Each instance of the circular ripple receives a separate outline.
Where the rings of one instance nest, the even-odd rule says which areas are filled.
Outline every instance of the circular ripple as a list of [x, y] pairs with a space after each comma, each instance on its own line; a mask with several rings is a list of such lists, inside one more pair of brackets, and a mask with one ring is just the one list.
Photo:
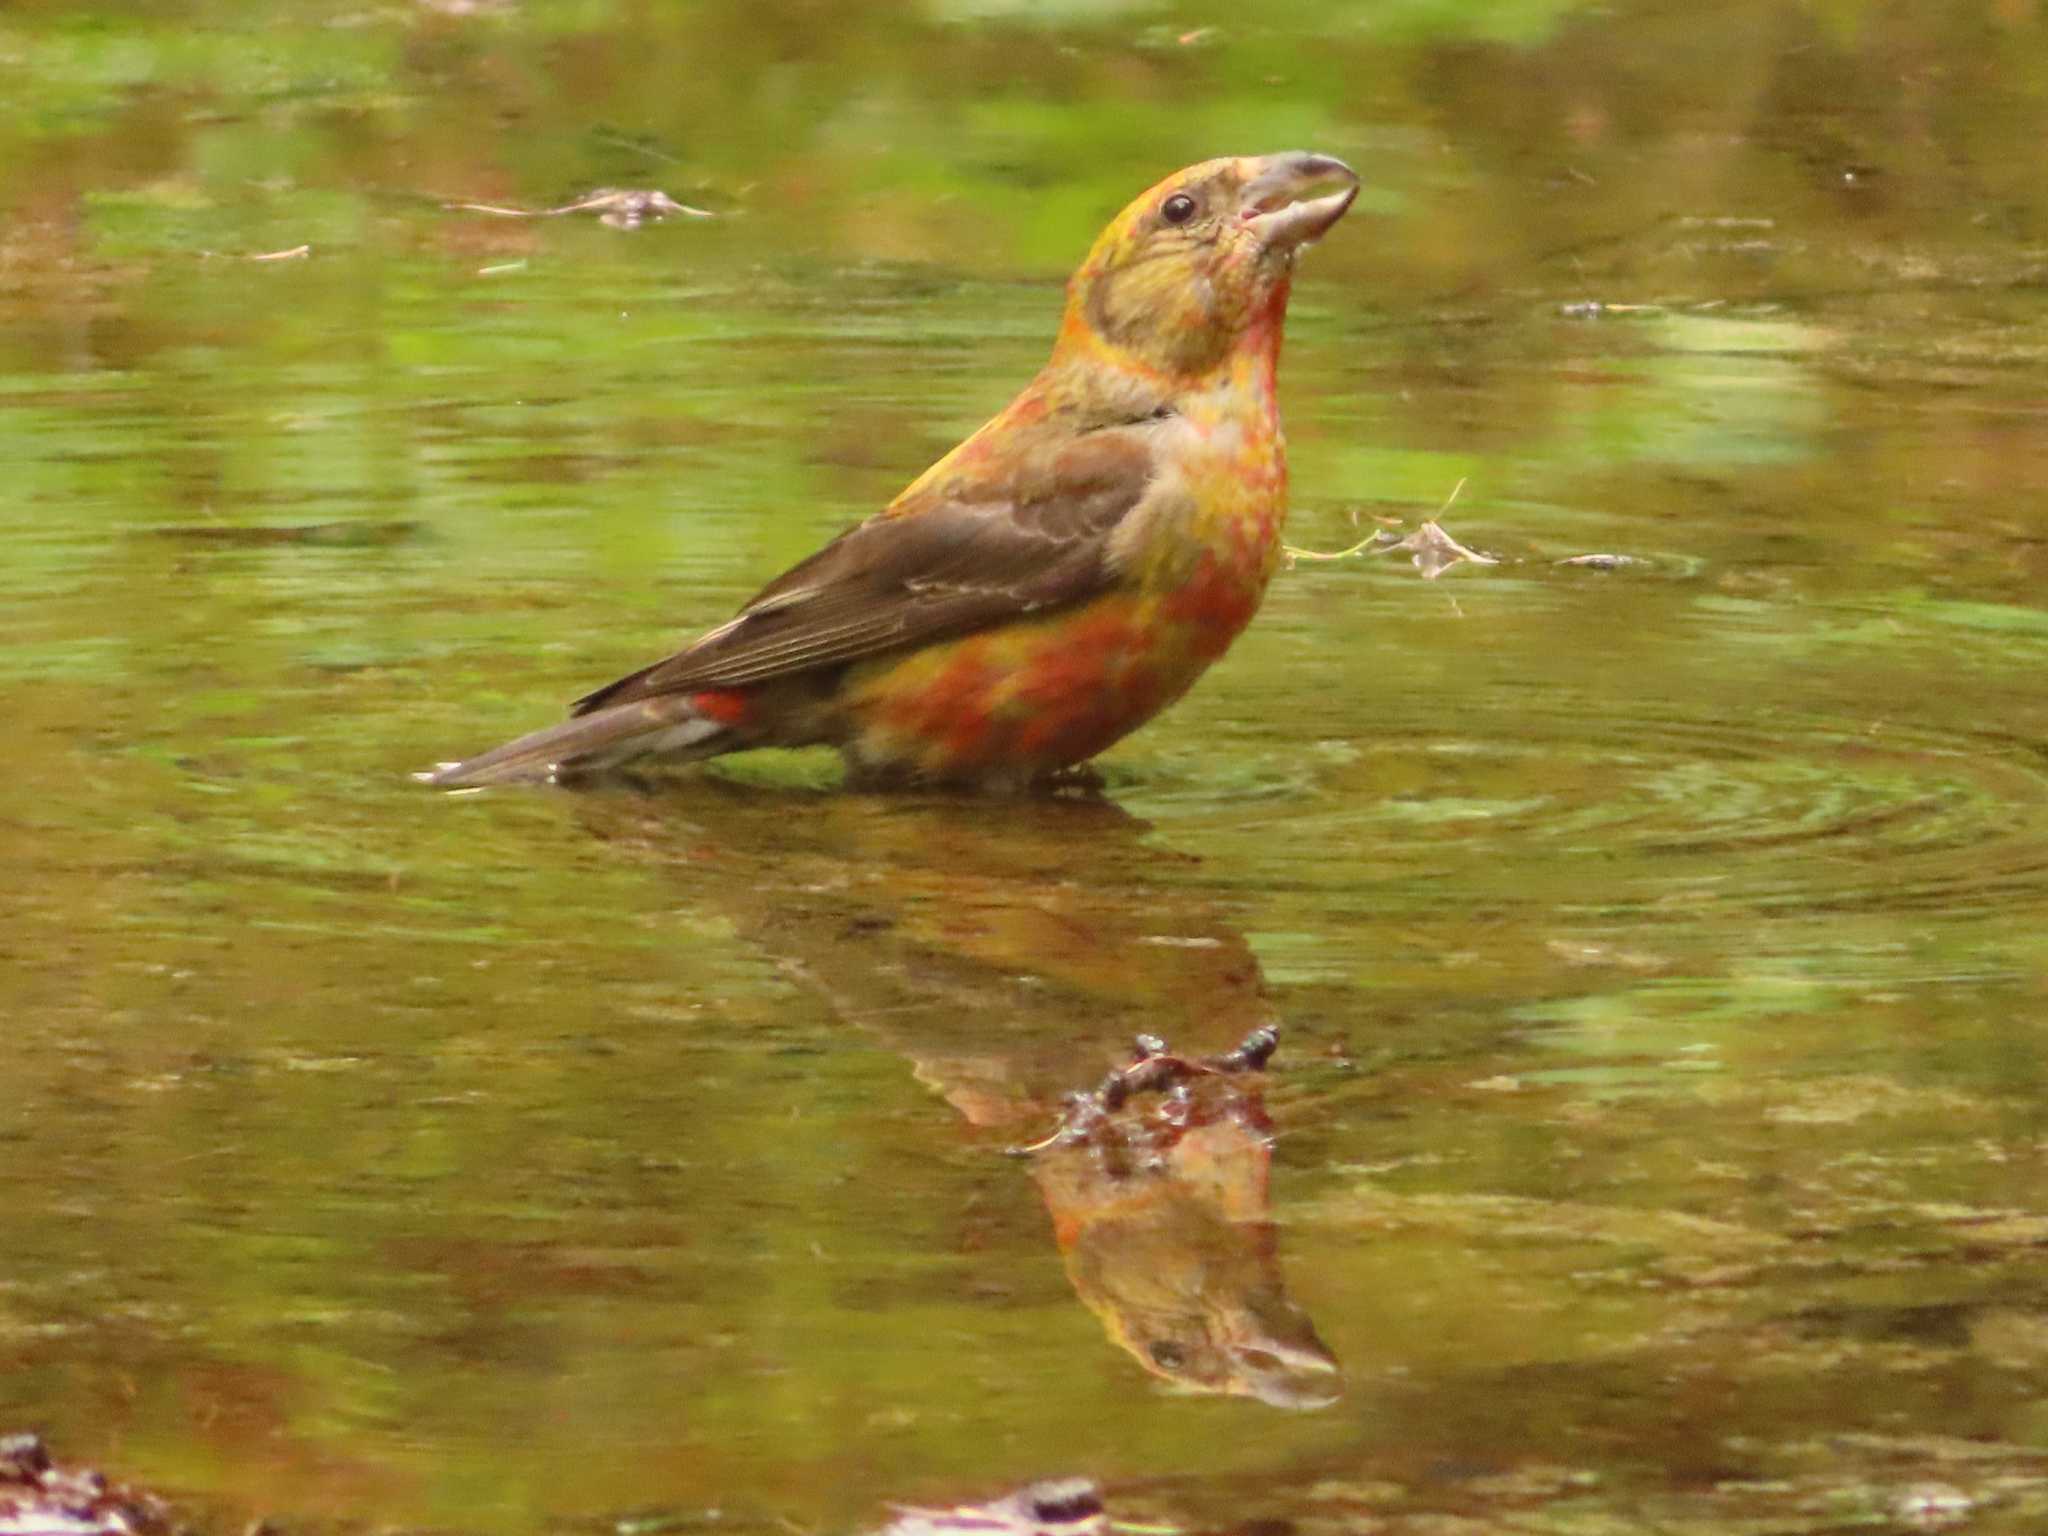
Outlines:
[[2048, 755], [2038, 743], [1998, 731], [1890, 724], [1777, 709], [1708, 713], [1697, 707], [1641, 705], [1619, 716], [1551, 688], [1539, 696], [1460, 711], [1454, 728], [1398, 718], [1285, 755], [1264, 753], [1201, 811], [1193, 783], [1137, 782], [1119, 795], [1141, 813], [1206, 823], [1218, 836], [1245, 840], [1267, 873], [1295, 885], [1373, 890], [1401, 884], [1416, 905], [1523, 898], [1582, 913], [1730, 901], [1756, 912], [1863, 910], [1958, 914], [2002, 911], [2048, 899]]
[[1864, 723], [1782, 714], [1744, 720], [1642, 717], [1640, 739], [1551, 741], [1542, 750], [1552, 766], [1561, 752], [1597, 766], [1592, 797], [1556, 800], [1524, 829], [1535, 844], [1550, 842], [1716, 880], [1754, 906], [1931, 908], [1948, 911], [2005, 906], [2018, 895], [2048, 892], [2048, 782], [2039, 753], [2008, 741], [1903, 728], [1873, 730]]

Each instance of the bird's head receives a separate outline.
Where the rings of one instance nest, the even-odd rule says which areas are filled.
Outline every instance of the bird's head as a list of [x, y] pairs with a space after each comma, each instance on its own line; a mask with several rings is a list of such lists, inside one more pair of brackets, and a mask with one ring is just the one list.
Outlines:
[[1201, 377], [1222, 363], [1248, 334], [1265, 325], [1275, 343], [1297, 252], [1327, 232], [1349, 208], [1359, 189], [1358, 176], [1339, 159], [1305, 152], [1210, 160], [1170, 175], [1133, 202], [1105, 229], [1070, 282], [1061, 346], [1086, 349], [1177, 378]]

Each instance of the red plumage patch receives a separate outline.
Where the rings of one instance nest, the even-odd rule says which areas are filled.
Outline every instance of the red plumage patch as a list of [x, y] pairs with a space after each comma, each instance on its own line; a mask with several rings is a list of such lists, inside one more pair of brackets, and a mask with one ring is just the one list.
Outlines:
[[751, 709], [751, 696], [743, 691], [707, 691], [694, 694], [690, 700], [692, 708], [705, 717], [727, 726], [736, 726], [744, 722]]

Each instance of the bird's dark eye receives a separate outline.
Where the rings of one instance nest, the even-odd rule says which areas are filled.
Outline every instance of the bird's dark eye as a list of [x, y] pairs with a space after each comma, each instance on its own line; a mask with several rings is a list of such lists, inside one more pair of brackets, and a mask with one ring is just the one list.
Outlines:
[[1177, 193], [1166, 199], [1160, 209], [1161, 216], [1168, 224], [1176, 225], [1186, 224], [1197, 212], [1197, 203], [1192, 197], [1184, 193]]

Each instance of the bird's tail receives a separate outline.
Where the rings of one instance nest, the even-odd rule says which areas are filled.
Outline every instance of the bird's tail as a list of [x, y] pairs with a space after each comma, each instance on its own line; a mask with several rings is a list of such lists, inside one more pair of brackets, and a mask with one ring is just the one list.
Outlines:
[[460, 762], [444, 763], [414, 776], [420, 781], [438, 788], [459, 789], [518, 782], [551, 782], [563, 777], [599, 771], [642, 757], [659, 756], [672, 761], [688, 761], [716, 755], [740, 745], [727, 710], [719, 707], [729, 696], [717, 695], [663, 695], [595, 709]]

